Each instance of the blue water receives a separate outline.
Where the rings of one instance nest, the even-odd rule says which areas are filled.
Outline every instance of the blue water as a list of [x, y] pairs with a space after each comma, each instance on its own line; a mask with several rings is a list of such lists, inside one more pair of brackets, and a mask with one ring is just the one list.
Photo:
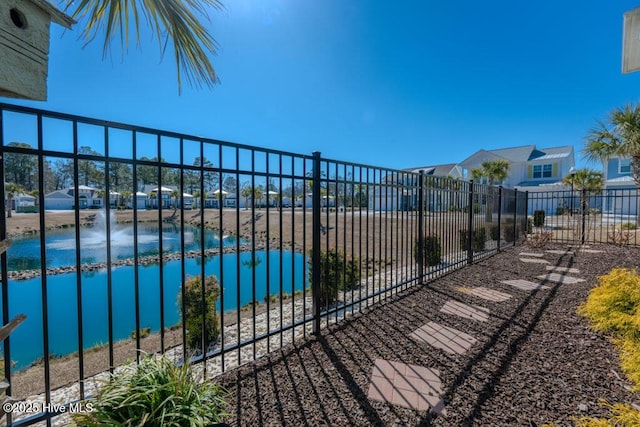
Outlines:
[[[45, 232], [45, 242], [47, 267], [75, 266], [76, 258], [75, 229], [70, 229], [49, 231]], [[12, 244], [8, 251], [8, 264], [9, 270], [39, 269], [41, 264], [40, 245], [40, 238], [27, 236], [12, 239]], [[106, 251], [107, 241], [104, 227], [97, 226], [93, 228], [81, 228], [81, 234], [80, 255], [82, 264], [106, 262]], [[133, 258], [134, 241], [133, 236], [133, 225], [112, 225], [112, 236], [110, 240], [112, 260]], [[138, 250], [141, 257], [159, 254], [159, 228], [157, 223], [140, 223], [138, 227]], [[162, 226], [162, 233], [163, 253], [179, 252], [181, 244], [180, 226], [164, 222]], [[186, 251], [199, 250], [201, 244], [200, 229], [185, 225], [184, 242]], [[205, 248], [214, 248], [220, 246], [220, 239], [217, 231], [205, 230], [204, 240]], [[236, 245], [236, 238], [232, 236], [223, 236], [223, 246]]]
[[[39, 277], [28, 280], [9, 282], [9, 303], [10, 317], [20, 313], [27, 314], [27, 320], [11, 334], [11, 358], [17, 370], [26, 367], [43, 356], [42, 281]], [[78, 351], [78, 329], [76, 273], [47, 276], [49, 351], [53, 355], [65, 355]], [[257, 251], [253, 264], [250, 252], [222, 255], [223, 290], [218, 309], [223, 303], [225, 312], [234, 310], [254, 300], [262, 302], [267, 294], [267, 251]], [[108, 342], [107, 272], [103, 271], [82, 274], [82, 313], [84, 348], [89, 348]], [[112, 269], [113, 340], [129, 339], [135, 327], [135, 302], [134, 267], [125, 266]], [[283, 274], [280, 278], [280, 251], [269, 251], [269, 294], [273, 295], [282, 292], [290, 294], [303, 288], [307, 282], [305, 255], [286, 251], [282, 253]], [[139, 267], [140, 317], [140, 327], [150, 327], [154, 333], [160, 329], [160, 269], [158, 265]], [[181, 260], [166, 262], [163, 267], [164, 327], [176, 325], [180, 322], [179, 294], [181, 281]], [[206, 259], [205, 275], [215, 274], [220, 280], [220, 255]], [[200, 274], [201, 264], [199, 259], [185, 259], [185, 273], [191, 276]], [[240, 283], [240, 300], [236, 293]]]

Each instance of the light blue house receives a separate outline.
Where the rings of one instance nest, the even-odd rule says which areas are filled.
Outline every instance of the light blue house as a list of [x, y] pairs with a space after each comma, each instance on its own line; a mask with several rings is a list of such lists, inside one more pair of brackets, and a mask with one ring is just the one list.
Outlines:
[[632, 175], [632, 166], [630, 158], [620, 157], [612, 157], [603, 163], [603, 168], [605, 183], [603, 194], [602, 212], [610, 214], [620, 214], [637, 215], [638, 211], [638, 205], [637, 201], [638, 195], [638, 190]]

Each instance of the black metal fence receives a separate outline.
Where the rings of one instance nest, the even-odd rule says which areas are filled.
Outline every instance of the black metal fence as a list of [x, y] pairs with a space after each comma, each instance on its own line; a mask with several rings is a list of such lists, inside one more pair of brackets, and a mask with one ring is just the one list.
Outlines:
[[542, 223], [535, 224], [536, 230], [551, 233], [552, 239], [556, 241], [584, 244], [589, 243], [606, 243], [620, 245], [640, 245], [640, 223], [638, 218], [640, 202], [638, 189], [628, 189], [581, 190], [569, 191], [530, 192], [528, 200], [529, 214], [533, 216], [536, 211], [544, 212]]
[[163, 353], [179, 362], [190, 363], [205, 379], [257, 358], [416, 285], [424, 283], [517, 242], [527, 230], [527, 194], [453, 179], [325, 159], [318, 153], [303, 155], [4, 104], [0, 104], [0, 174], [6, 178], [0, 192], [7, 210], [0, 220], [0, 238], [14, 241], [0, 261], [2, 285], [1, 303], [3, 324], [21, 312], [28, 318], [3, 344], [3, 368], [9, 386], [7, 393], [25, 404], [20, 412], [7, 415], [8, 425], [27, 425], [49, 419], [70, 405], [94, 393], [96, 380], [124, 365], [139, 360], [141, 353]]

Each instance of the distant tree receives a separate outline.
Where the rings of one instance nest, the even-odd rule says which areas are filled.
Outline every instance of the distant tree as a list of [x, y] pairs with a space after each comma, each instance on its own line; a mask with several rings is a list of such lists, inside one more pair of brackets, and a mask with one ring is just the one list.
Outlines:
[[130, 187], [132, 180], [132, 170], [130, 166], [126, 164], [117, 162], [112, 162], [109, 166], [110, 187], [112, 190], [119, 191], [124, 187]]
[[[37, 187], [38, 175], [38, 168], [37, 157], [34, 155], [18, 153], [4, 153], [5, 174], [6, 180], [14, 183], [29, 191], [33, 190]], [[31, 145], [21, 142], [10, 142], [7, 147], [14, 147], [26, 149], [32, 149]]]
[[495, 190], [493, 187], [496, 182], [500, 183], [508, 177], [509, 169], [509, 163], [507, 160], [499, 159], [498, 160], [483, 162], [480, 168], [475, 168], [471, 170], [471, 174], [474, 180], [479, 180], [483, 177], [486, 177], [488, 181], [488, 185], [490, 186], [488, 194], [489, 199], [486, 204], [486, 210], [485, 221], [488, 223], [492, 222], [493, 202], [496, 200], [495, 195]]
[[14, 197], [21, 193], [25, 192], [24, 191], [23, 187], [18, 184], [14, 183], [7, 183], [5, 186], [5, 193], [7, 200], [7, 204], [6, 208], [7, 212], [7, 217], [12, 217], [12, 205]]
[[[245, 184], [242, 188], [240, 192], [241, 196], [245, 198], [245, 200], [251, 199], [252, 207], [254, 202], [253, 198], [254, 194], [253, 188], [248, 184]], [[245, 209], [248, 209], [248, 207], [245, 203]]]
[[261, 206], [261, 202], [264, 195], [264, 190], [262, 186], [261, 185], [254, 188], [252, 198], [252, 202], [253, 204], [253, 200], [257, 200], [259, 204], [258, 205], [259, 208]]
[[[80, 159], [78, 162], [78, 177], [80, 185], [100, 187], [104, 185], [104, 164], [95, 160], [89, 159]], [[89, 156], [98, 156], [101, 155], [90, 147], [86, 146], [83, 146], [78, 148], [78, 154]]]
[[228, 192], [230, 194], [235, 194], [236, 192], [237, 185], [236, 180], [235, 178], [231, 176], [227, 176], [223, 181], [222, 188], [223, 190]]
[[580, 194], [580, 203], [581, 209], [585, 211], [588, 210], [588, 195], [581, 190], [594, 194], [600, 194], [604, 186], [604, 180], [602, 172], [586, 168], [582, 168], [575, 171], [573, 175], [568, 175], [563, 178], [561, 182], [566, 186], [570, 186], [576, 190], [578, 190]]

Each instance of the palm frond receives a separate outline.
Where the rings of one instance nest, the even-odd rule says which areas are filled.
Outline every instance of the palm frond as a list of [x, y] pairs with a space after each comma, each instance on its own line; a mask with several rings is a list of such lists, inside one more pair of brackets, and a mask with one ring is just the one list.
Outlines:
[[220, 0], [84, 0], [77, 1], [67, 0], [67, 10], [72, 9], [72, 14], [75, 19], [85, 22], [85, 27], [82, 33], [86, 45], [96, 39], [99, 34], [104, 32], [103, 57], [107, 54], [114, 38], [119, 34], [121, 47], [124, 52], [128, 48], [130, 40], [130, 29], [134, 29], [136, 42], [140, 44], [141, 13], [145, 18], [147, 24], [156, 38], [163, 54], [171, 41], [172, 43], [177, 70], [178, 87], [181, 91], [183, 75], [189, 84], [200, 87], [204, 84], [210, 87], [219, 83], [219, 78], [208, 56], [209, 53], [215, 55], [218, 49], [218, 45], [196, 14], [207, 17], [207, 8], [219, 10], [223, 8]]

